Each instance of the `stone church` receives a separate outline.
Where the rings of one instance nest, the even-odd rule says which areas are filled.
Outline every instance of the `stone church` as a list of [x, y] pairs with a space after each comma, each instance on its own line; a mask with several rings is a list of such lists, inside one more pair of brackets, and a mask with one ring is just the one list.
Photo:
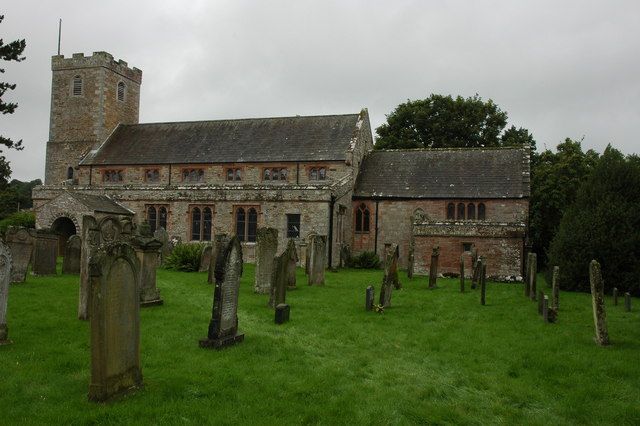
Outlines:
[[95, 52], [91, 55], [53, 56], [50, 132], [47, 144], [45, 182], [33, 191], [37, 228], [53, 228], [63, 242], [70, 234], [80, 233], [83, 214], [104, 213], [133, 216], [135, 222], [147, 221], [153, 230], [163, 226], [172, 238], [181, 241], [210, 241], [216, 233], [238, 234], [248, 262], [253, 258], [257, 227], [276, 227], [281, 251], [292, 237], [300, 246], [311, 233], [328, 235], [328, 268], [337, 266], [345, 246], [354, 254], [369, 250], [382, 255], [389, 243], [400, 245], [401, 266], [408, 267], [409, 251], [413, 250], [415, 272], [422, 273], [428, 271], [432, 247], [440, 246], [440, 272], [458, 272], [460, 256], [475, 247], [488, 261], [488, 275], [498, 278], [521, 277], [527, 229], [529, 190], [529, 148], [402, 150], [373, 151], [373, 140], [367, 109], [349, 114], [139, 124], [138, 120], [142, 72], [105, 52]]

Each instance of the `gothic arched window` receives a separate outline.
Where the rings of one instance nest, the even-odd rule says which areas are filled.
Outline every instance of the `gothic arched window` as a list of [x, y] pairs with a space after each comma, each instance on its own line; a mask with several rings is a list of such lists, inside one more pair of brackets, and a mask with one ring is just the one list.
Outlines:
[[67, 170], [67, 179], [73, 179], [74, 172], [73, 167], [69, 166]]
[[312, 168], [310, 172], [310, 180], [318, 180], [318, 170], [316, 168]]
[[248, 212], [248, 216], [247, 237], [247, 241], [252, 242], [256, 242], [257, 224], [257, 212], [255, 208], [250, 208]]
[[156, 209], [154, 206], [150, 206], [147, 210], [147, 223], [149, 224], [152, 233], [156, 231], [157, 213]]
[[211, 241], [212, 227], [212, 210], [208, 207], [203, 208], [203, 226], [202, 241]]
[[200, 240], [201, 219], [201, 211], [198, 207], [194, 207], [191, 214], [191, 240], [196, 240], [196, 241]]
[[160, 227], [166, 230], [167, 228], [167, 209], [164, 207], [160, 207], [158, 211], [158, 227]]
[[457, 215], [456, 219], [459, 220], [464, 220], [465, 218], [465, 207], [464, 203], [459, 203], [457, 207]]
[[361, 233], [369, 233], [370, 227], [370, 211], [366, 205], [362, 202], [356, 211], [356, 219], [355, 228], [356, 232]]
[[455, 218], [455, 204], [453, 203], [448, 203], [447, 206], [447, 219], [450, 220], [454, 220]]
[[467, 206], [467, 219], [471, 220], [475, 220], [476, 218], [475, 206], [473, 203], [469, 203]]
[[483, 203], [479, 203], [478, 206], [477, 219], [480, 220], [485, 220], [485, 204]]
[[124, 101], [125, 99], [125, 95], [126, 87], [124, 82], [119, 82], [117, 86], [117, 100], [120, 101]]
[[83, 92], [83, 83], [82, 78], [80, 75], [76, 75], [73, 79], [72, 84], [72, 95], [75, 96], [82, 96]]
[[246, 223], [245, 210], [241, 207], [236, 210], [236, 236], [237, 234], [239, 240], [241, 241], [245, 241], [245, 225]]
[[318, 180], [325, 180], [326, 178], [326, 169], [323, 167], [318, 170]]

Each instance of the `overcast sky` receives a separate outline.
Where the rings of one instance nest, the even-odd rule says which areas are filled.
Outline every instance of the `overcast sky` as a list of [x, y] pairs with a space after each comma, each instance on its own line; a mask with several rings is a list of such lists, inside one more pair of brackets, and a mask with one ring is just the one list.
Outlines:
[[106, 51], [143, 71], [140, 122], [352, 113], [368, 107], [374, 131], [385, 119], [385, 115], [407, 99], [424, 99], [432, 93], [471, 96], [477, 93], [484, 99], [493, 99], [509, 116], [509, 124], [530, 129], [540, 148], [553, 148], [567, 137], [584, 138], [583, 147], [602, 151], [608, 143], [628, 154], [640, 152], [640, 1], [300, 1], [90, 1], [55, 1], [3, 0], [0, 12], [6, 18], [0, 25], [0, 35], [6, 43], [20, 37], [27, 40], [26, 61], [8, 64], [0, 80], [19, 84], [4, 100], [20, 103], [14, 115], [0, 116], [0, 134], [23, 141], [25, 148], [22, 152], [4, 151], [13, 169], [12, 179], [29, 180], [44, 176], [45, 146], [48, 136], [51, 80], [50, 57], [56, 53], [58, 18], [63, 20], [61, 53], [68, 57], [75, 52]]

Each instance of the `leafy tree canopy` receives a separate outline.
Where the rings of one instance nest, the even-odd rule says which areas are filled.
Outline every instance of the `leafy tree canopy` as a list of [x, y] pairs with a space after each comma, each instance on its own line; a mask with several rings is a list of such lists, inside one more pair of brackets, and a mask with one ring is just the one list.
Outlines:
[[503, 132], [507, 122], [507, 113], [503, 111], [491, 100], [485, 101], [477, 95], [468, 98], [447, 96], [432, 94], [428, 99], [411, 101], [401, 104], [387, 116], [387, 122], [376, 129], [377, 136], [376, 149], [432, 148], [451, 147], [486, 147], [524, 145], [532, 145], [535, 149], [535, 141], [527, 129], [512, 127]]
[[589, 291], [588, 265], [593, 258], [600, 262], [607, 291], [617, 286], [620, 290], [640, 294], [640, 203], [640, 161], [637, 156], [626, 157], [618, 151], [608, 146], [596, 164], [592, 172], [578, 190], [575, 203], [566, 210], [557, 232], [550, 245], [549, 254], [549, 266], [558, 265], [560, 269], [560, 284], [563, 289]]
[[530, 239], [533, 245], [533, 251], [538, 254], [538, 262], [542, 265], [546, 264], [548, 247], [557, 230], [563, 216], [568, 207], [575, 201], [577, 192], [580, 186], [591, 173], [598, 159], [598, 155], [593, 149], [583, 153], [580, 141], [575, 141], [568, 138], [557, 146], [557, 152], [546, 150], [539, 154], [533, 153], [531, 159], [531, 187], [530, 210]]

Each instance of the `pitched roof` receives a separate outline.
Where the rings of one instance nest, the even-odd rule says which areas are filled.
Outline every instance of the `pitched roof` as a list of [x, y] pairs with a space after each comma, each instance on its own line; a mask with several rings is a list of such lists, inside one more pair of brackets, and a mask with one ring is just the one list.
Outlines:
[[133, 215], [133, 212], [105, 195], [97, 195], [85, 194], [74, 191], [65, 191], [65, 193], [75, 199], [83, 205], [87, 207], [88, 210], [96, 212], [124, 215]]
[[375, 198], [520, 198], [529, 196], [529, 150], [525, 148], [491, 148], [489, 149], [442, 149], [374, 151], [365, 157], [356, 182], [354, 197]]
[[227, 120], [119, 125], [97, 151], [86, 156], [80, 165], [170, 164], [244, 162], [313, 161], [345, 160], [350, 144], [358, 125], [359, 114], [245, 119]]

